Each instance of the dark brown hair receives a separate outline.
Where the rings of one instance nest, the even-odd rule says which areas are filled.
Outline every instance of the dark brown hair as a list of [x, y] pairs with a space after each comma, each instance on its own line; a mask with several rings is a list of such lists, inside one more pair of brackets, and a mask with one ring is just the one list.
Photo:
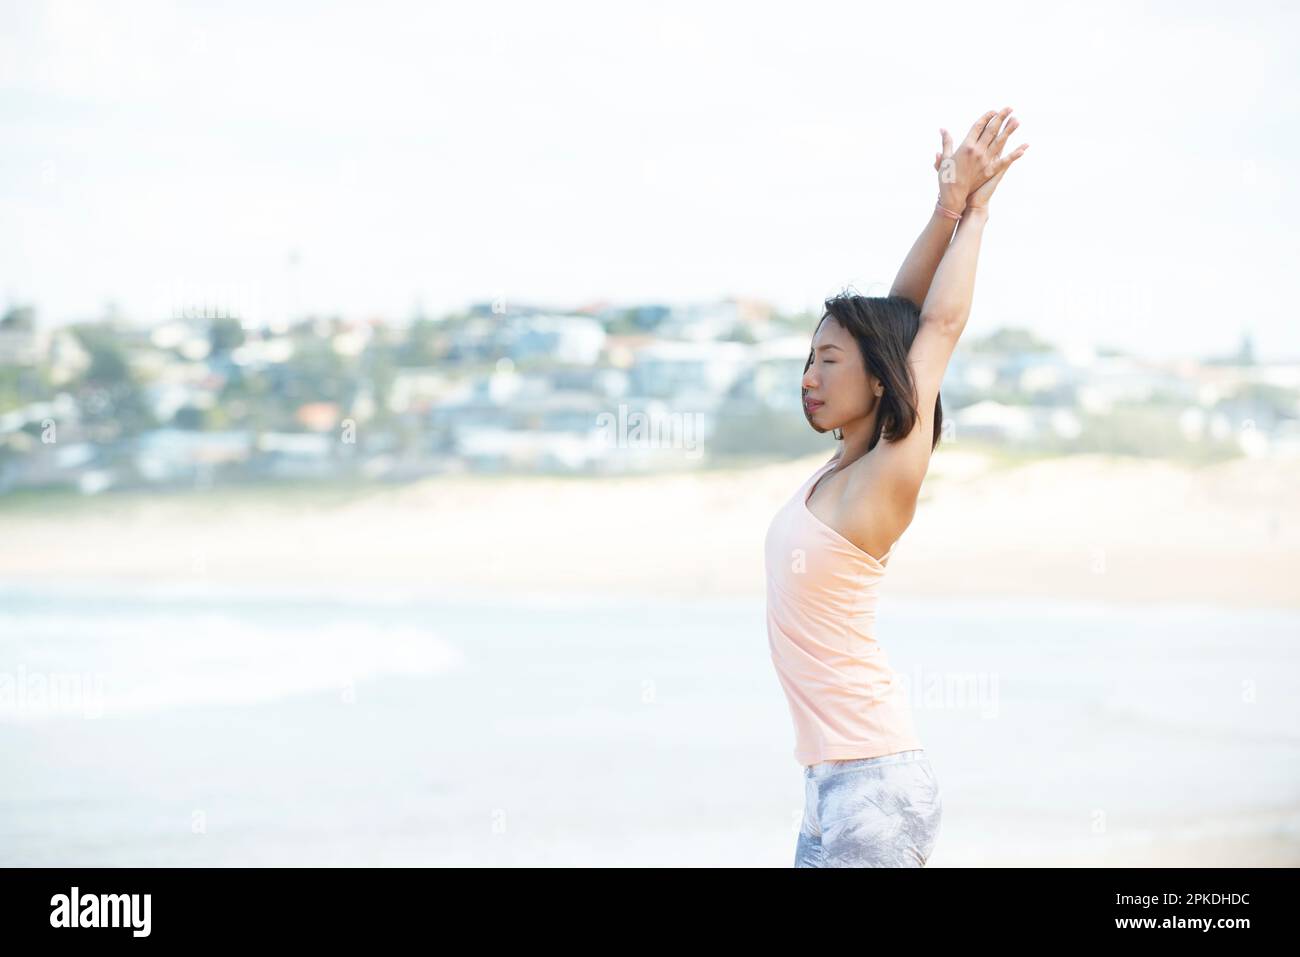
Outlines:
[[[916, 425], [919, 413], [914, 401], [914, 384], [908, 353], [920, 326], [920, 310], [912, 301], [902, 296], [867, 297], [845, 292], [824, 302], [825, 311], [818, 324], [830, 317], [851, 334], [859, 346], [867, 372], [881, 381], [884, 387], [879, 406], [874, 432], [867, 450], [873, 449], [882, 437], [887, 441], [895, 441], [908, 435]], [[941, 396], [937, 394], [935, 399], [932, 451], [938, 446], [942, 427]], [[812, 365], [813, 355], [811, 348], [804, 372]], [[826, 431], [813, 425], [818, 432]]]

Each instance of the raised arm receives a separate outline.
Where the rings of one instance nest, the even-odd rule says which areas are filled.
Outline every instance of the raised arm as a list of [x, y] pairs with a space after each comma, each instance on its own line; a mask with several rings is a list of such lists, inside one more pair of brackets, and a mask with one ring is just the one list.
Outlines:
[[970, 313], [980, 246], [988, 218], [988, 204], [1007, 168], [1027, 150], [1027, 143], [1000, 159], [1000, 153], [1010, 129], [998, 134], [999, 121], [993, 122], [991, 113], [975, 125], [960, 149], [968, 155], [992, 155], [992, 159], [980, 167], [981, 181], [969, 195], [954, 237], [945, 251], [920, 310], [920, 326], [908, 353], [915, 385], [918, 419], [911, 433], [898, 441], [881, 444], [881, 462], [890, 488], [901, 506], [913, 507], [928, 466], [933, 445], [934, 411], [944, 373]]
[[[987, 144], [967, 136], [973, 149], [954, 155], [948, 131], [940, 127], [941, 152], [935, 154], [934, 168], [939, 174], [938, 198], [928, 221], [907, 255], [890, 290], [890, 295], [906, 297], [919, 308], [926, 299], [938, 266], [953, 236], [955, 220], [941, 211], [940, 207], [958, 214], [965, 208], [969, 192], [983, 179], [977, 177], [978, 171], [986, 166], [989, 153], [998, 145], [992, 141]], [[1011, 114], [1009, 106], [999, 113], [988, 111], [975, 123], [981, 132], [996, 115], [998, 125]], [[1003, 139], [1019, 125], [1013, 117], [1007, 124]]]
[[[925, 300], [937, 268], [952, 238], [955, 221], [941, 212], [937, 203], [928, 221], [908, 253], [890, 290], [890, 296], [903, 296], [919, 307]], [[942, 200], [938, 201], [946, 208], [958, 211], [964, 206], [965, 196], [952, 205]]]
[[[925, 344], [920, 331], [939, 332], [952, 341], [944, 344], [952, 346], [964, 328], [972, 305], [975, 276], [982, 237], [988, 216], [987, 208], [967, 206], [956, 231], [955, 237], [943, 256], [930, 289], [920, 309], [921, 328], [909, 352], [909, 361], [915, 360], [918, 354], [917, 343]], [[933, 347], [920, 351], [928, 358], [935, 358]], [[926, 383], [935, 385], [934, 394], [938, 392], [937, 383]]]
[[[945, 252], [928, 293], [920, 308], [922, 329], [937, 326], [955, 340], [964, 327], [972, 304], [975, 274], [983, 228], [987, 220], [989, 201], [1009, 166], [1025, 152], [1029, 144], [1022, 144], [1004, 158], [1000, 155], [1010, 133], [1018, 124], [1014, 119], [998, 132], [1003, 120], [1009, 113], [1009, 108], [987, 122], [982, 128], [979, 120], [960, 149], [962, 155], [976, 158], [979, 185], [967, 196], [965, 209], [954, 239]], [[916, 352], [916, 344], [921, 338], [919, 331], [909, 356]], [[938, 393], [938, 383], [934, 382], [934, 394]]]

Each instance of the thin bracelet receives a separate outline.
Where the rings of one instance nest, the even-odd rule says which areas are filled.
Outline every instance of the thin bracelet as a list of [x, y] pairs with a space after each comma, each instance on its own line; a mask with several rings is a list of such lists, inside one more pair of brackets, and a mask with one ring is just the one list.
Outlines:
[[962, 214], [951, 211], [941, 205], [941, 200], [936, 200], [936, 209], [949, 218], [955, 220], [959, 220], [962, 218]]

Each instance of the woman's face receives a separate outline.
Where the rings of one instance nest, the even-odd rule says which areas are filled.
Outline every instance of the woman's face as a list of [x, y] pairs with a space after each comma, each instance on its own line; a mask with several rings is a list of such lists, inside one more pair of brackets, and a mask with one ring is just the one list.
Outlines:
[[811, 362], [804, 374], [802, 384], [804, 406], [807, 419], [818, 429], [828, 432], [871, 414], [883, 389], [878, 379], [868, 373], [857, 341], [831, 317], [826, 317], [819, 325], [811, 343]]

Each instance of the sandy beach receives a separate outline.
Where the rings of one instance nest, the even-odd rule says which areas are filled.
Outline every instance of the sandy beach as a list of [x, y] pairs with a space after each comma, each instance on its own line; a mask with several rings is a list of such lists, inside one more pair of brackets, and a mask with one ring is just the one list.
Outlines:
[[[254, 489], [158, 495], [134, 494], [71, 503], [69, 508], [0, 511], [0, 576], [15, 580], [113, 577], [140, 581], [286, 582], [427, 584], [455, 588], [681, 596], [763, 594], [762, 541], [773, 512], [827, 457], [820, 455], [780, 464], [645, 477], [587, 478], [445, 476], [401, 487], [367, 489], [349, 495], [261, 493]], [[1051, 597], [1118, 602], [1189, 602], [1248, 607], [1300, 607], [1293, 571], [1300, 566], [1300, 463], [1244, 460], [1197, 468], [1166, 462], [1081, 455], [1006, 466], [981, 453], [941, 448], [935, 455], [915, 519], [894, 549], [886, 595]]]

